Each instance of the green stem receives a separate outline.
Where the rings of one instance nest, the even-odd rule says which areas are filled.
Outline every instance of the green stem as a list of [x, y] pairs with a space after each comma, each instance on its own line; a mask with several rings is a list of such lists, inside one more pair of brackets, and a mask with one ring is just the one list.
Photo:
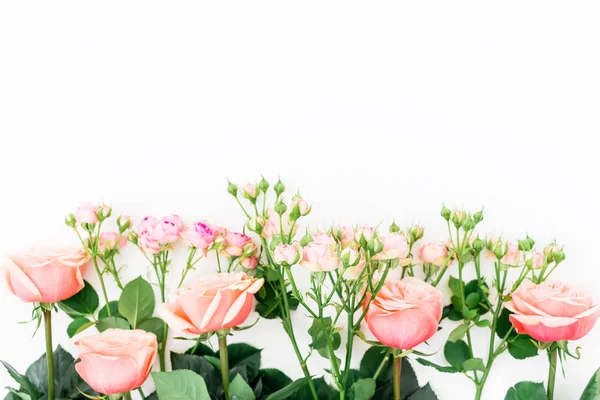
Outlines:
[[146, 398], [146, 397], [143, 391], [142, 387], [139, 387], [137, 390], [140, 395], [142, 400], [145, 400]]
[[47, 396], [48, 400], [55, 400], [55, 389], [54, 366], [52, 338], [51, 315], [51, 310], [45, 310], [43, 311], [45, 328], [46, 350], [47, 363], [48, 377], [48, 394]]
[[218, 331], [217, 333], [218, 337], [221, 372], [222, 379], [224, 392], [224, 396], [225, 400], [229, 400], [229, 395], [228, 391], [230, 375], [229, 377], [229, 362], [228, 358], [227, 337], [227, 332]]
[[430, 284], [435, 287], [437, 286], [448, 268], [448, 266], [444, 266], [440, 271], [437, 276], [435, 280]]
[[551, 346], [548, 350], [549, 367], [549, 371], [547, 387], [547, 396], [548, 400], [554, 400], [555, 377], [556, 373], [557, 357], [558, 349], [556, 346]]
[[94, 253], [92, 256], [93, 263], [100, 281], [101, 286], [106, 305], [107, 305], [106, 309], [109, 317], [112, 316], [111, 311], [109, 306], [109, 300], [108, 298], [104, 280], [97, 261], [97, 255]]
[[[159, 355], [160, 371], [165, 373], [166, 369], [165, 358], [165, 354], [168, 336], [168, 325], [164, 322], [163, 331], [163, 337], [161, 342], [159, 346]], [[162, 304], [166, 302], [165, 290], [164, 279], [164, 274], [163, 277], [163, 283], [161, 286], [161, 296]]]
[[350, 373], [350, 366], [351, 362], [353, 345], [354, 333], [354, 318], [355, 302], [354, 295], [349, 295], [349, 304], [350, 306], [347, 313], [347, 341], [345, 361], [344, 369], [343, 373], [344, 373], [343, 387], [346, 388], [348, 385]]
[[402, 358], [398, 357], [394, 357], [393, 381], [393, 400], [400, 400], [401, 380], [401, 376]]
[[373, 377], [373, 380], [377, 381], [377, 379], [380, 374], [385, 366], [389, 360], [390, 356], [389, 358], [390, 349], [388, 348], [387, 352], [385, 354], [383, 359], [375, 373]]
[[132, 400], [131, 394], [128, 390], [128, 392], [123, 393], [123, 399], [126, 400]]
[[113, 274], [115, 281], [119, 289], [123, 290], [124, 288], [124, 286], [122, 284], [118, 275], [118, 269], [117, 271], [116, 265], [114, 261], [114, 257], [112, 257], [110, 262], [111, 262]]

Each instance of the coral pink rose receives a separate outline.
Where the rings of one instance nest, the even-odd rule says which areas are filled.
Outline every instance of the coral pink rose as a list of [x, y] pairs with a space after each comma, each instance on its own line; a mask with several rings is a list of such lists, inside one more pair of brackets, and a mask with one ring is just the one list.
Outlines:
[[77, 209], [74, 215], [77, 222], [82, 223], [95, 223], [99, 220], [97, 215], [96, 206], [90, 203], [85, 203]]
[[245, 247], [249, 244], [253, 244], [250, 237], [244, 234], [235, 232], [227, 232], [225, 235], [225, 242], [226, 246], [222, 253], [226, 256], [238, 257], [244, 254]]
[[419, 256], [422, 261], [426, 263], [431, 264], [438, 267], [442, 267], [446, 265], [449, 259], [447, 247], [445, 243], [440, 241], [435, 241], [426, 244], [420, 247], [419, 252]]
[[80, 350], [79, 357], [81, 361], [75, 364], [75, 368], [84, 381], [95, 391], [108, 395], [122, 393], [139, 388], [148, 377], [157, 354], [157, 340], [154, 334], [139, 329], [133, 330], [108, 329], [100, 334], [79, 339], [75, 344]]
[[253, 296], [262, 286], [264, 282], [263, 278], [259, 279], [253, 278], [242, 272], [237, 273], [221, 273], [204, 276], [195, 281], [186, 284], [175, 291], [170, 301], [160, 306], [159, 313], [166, 323], [177, 331], [197, 335], [234, 327], [240, 325], [245, 321], [252, 310]]
[[[289, 235], [292, 226], [290, 221], [289, 214], [289, 210], [282, 214], [281, 216], [275, 212], [272, 208], [268, 210], [268, 218], [265, 222], [262, 232], [262, 236], [266, 239], [269, 239], [273, 236], [281, 234], [281, 227], [283, 227], [283, 235]], [[297, 229], [297, 225], [294, 224], [294, 234]]]
[[298, 243], [294, 243], [290, 245], [286, 244], [281, 244], [276, 247], [273, 253], [273, 259], [276, 263], [280, 264], [294, 265], [299, 261], [301, 253], [301, 249]]
[[82, 276], [82, 270], [90, 258], [82, 247], [74, 247], [52, 248], [35, 248], [24, 250], [9, 256], [3, 264], [3, 268], [8, 285], [9, 290], [24, 302], [55, 303], [70, 298], [84, 287]]
[[409, 249], [408, 242], [406, 238], [403, 234], [395, 233], [389, 233], [389, 234], [380, 238], [383, 244], [383, 249], [380, 253], [376, 254], [373, 258], [375, 260], [384, 260], [399, 259], [405, 262], [401, 263], [402, 265], [406, 264], [406, 261], [411, 261], [407, 258], [409, 254]]
[[600, 314], [600, 304], [595, 304], [592, 296], [588, 291], [567, 284], [556, 282], [545, 282], [538, 285], [528, 281], [523, 283], [512, 295], [512, 300], [506, 303], [505, 307], [514, 313], [509, 317], [518, 334], [527, 334], [537, 340], [544, 342], [552, 342], [562, 340], [576, 340], [586, 335], [593, 327]]
[[112, 250], [123, 247], [127, 244], [127, 237], [120, 234], [116, 232], [105, 232], [100, 235], [98, 243], [99, 249], [103, 254], [106, 250]]
[[299, 264], [306, 269], [313, 272], [322, 271], [331, 271], [336, 269], [340, 263], [340, 260], [329, 245], [320, 243], [311, 242], [306, 246], [304, 248], [302, 258]]
[[[442, 293], [429, 284], [412, 277], [399, 280], [388, 280], [371, 303], [366, 314], [365, 319], [370, 330], [377, 339], [387, 346], [404, 350], [411, 349], [430, 338], [437, 332], [438, 324], [442, 315]], [[367, 306], [370, 296], [367, 296], [364, 306]]]
[[198, 249], [205, 255], [206, 255], [208, 251], [214, 242], [216, 236], [214, 231], [207, 223], [203, 222], [196, 222], [193, 226], [189, 227], [182, 232], [182, 236], [189, 244], [189, 245]]

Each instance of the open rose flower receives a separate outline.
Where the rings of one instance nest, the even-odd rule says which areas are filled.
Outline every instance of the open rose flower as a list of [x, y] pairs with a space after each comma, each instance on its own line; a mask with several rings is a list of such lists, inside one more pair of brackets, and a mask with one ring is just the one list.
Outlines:
[[311, 242], [304, 247], [301, 261], [299, 263], [302, 267], [312, 272], [325, 271], [331, 271], [336, 269], [340, 263], [340, 259], [338, 257], [333, 251], [330, 245], [319, 243]]
[[105, 232], [100, 234], [98, 244], [99, 250], [103, 253], [108, 250], [112, 250], [123, 247], [127, 244], [127, 237], [120, 234], [116, 232]]
[[252, 244], [252, 239], [248, 236], [244, 234], [235, 232], [227, 232], [225, 235], [225, 242], [226, 246], [222, 253], [226, 256], [237, 257], [242, 256], [247, 245]]
[[169, 302], [160, 306], [159, 313], [166, 323], [174, 329], [185, 333], [197, 335], [234, 327], [240, 325], [245, 321], [252, 310], [253, 302], [253, 296], [263, 285], [265, 279], [255, 279], [242, 272], [238, 273], [222, 273], [203, 276], [195, 281], [186, 284], [175, 291]]
[[200, 221], [201, 222], [196, 222], [193, 226], [186, 228], [182, 234], [182, 237], [188, 242], [190, 246], [194, 247], [201, 251], [205, 256], [214, 242], [216, 236], [214, 230], [207, 223]]
[[[390, 280], [386, 282], [380, 291], [370, 304], [365, 319], [370, 330], [377, 339], [387, 346], [404, 350], [411, 349], [430, 338], [437, 332], [438, 324], [442, 315], [442, 293], [429, 284], [411, 277], [400, 280]], [[367, 296], [364, 306], [368, 305], [370, 296]]]
[[383, 244], [383, 250], [372, 258], [375, 260], [384, 260], [399, 259], [401, 265], [406, 265], [410, 262], [408, 241], [404, 235], [399, 233], [390, 233], [380, 238]]
[[449, 259], [447, 245], [443, 242], [439, 241], [435, 241], [426, 244], [420, 247], [419, 252], [419, 256], [422, 261], [426, 263], [431, 264], [438, 267], [442, 267], [446, 265]]
[[9, 290], [24, 302], [55, 303], [69, 298], [84, 288], [84, 282], [82, 278], [82, 271], [89, 259], [87, 254], [83, 248], [76, 246], [57, 248], [45, 248], [41, 247], [24, 250], [9, 256], [2, 265], [2, 269], [5, 275]]
[[514, 313], [510, 315], [510, 319], [518, 334], [527, 334], [537, 340], [544, 342], [553, 342], [561, 340], [576, 340], [586, 335], [593, 327], [600, 314], [600, 304], [595, 304], [591, 294], [587, 291], [574, 286], [558, 282], [545, 282], [539, 285], [528, 281], [523, 283], [512, 295], [512, 300], [506, 303], [505, 307]]
[[84, 381], [95, 391], [108, 395], [122, 393], [139, 388], [148, 377], [157, 354], [157, 340], [154, 334], [139, 329], [133, 330], [108, 329], [100, 334], [81, 338], [75, 344], [80, 351], [79, 356], [81, 361], [75, 364], [75, 368]]
[[311, 235], [314, 243], [329, 245], [335, 247], [336, 243], [335, 239], [332, 236], [325, 232], [316, 232]]
[[99, 221], [98, 214], [97, 216], [96, 206], [90, 203], [85, 203], [77, 209], [74, 215], [77, 222], [82, 223], [95, 223]]
[[281, 244], [276, 247], [273, 253], [273, 259], [276, 263], [280, 264], [294, 265], [299, 261], [301, 253], [301, 249], [298, 243], [291, 244]]

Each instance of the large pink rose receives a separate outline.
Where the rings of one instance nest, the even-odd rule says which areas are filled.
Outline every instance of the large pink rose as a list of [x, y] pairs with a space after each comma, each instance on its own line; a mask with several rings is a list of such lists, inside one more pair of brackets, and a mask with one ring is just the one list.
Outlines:
[[159, 309], [159, 313], [166, 323], [174, 329], [185, 333], [197, 335], [238, 326], [245, 321], [252, 310], [253, 296], [263, 285], [264, 279], [255, 279], [241, 272], [239, 273], [221, 273], [204, 276], [177, 289], [168, 303], [162, 304]]
[[600, 304], [595, 304], [592, 295], [584, 289], [558, 282], [545, 282], [539, 285], [528, 281], [523, 283], [512, 295], [512, 300], [506, 303], [505, 307], [514, 313], [510, 315], [510, 319], [517, 332], [521, 334], [527, 334], [537, 340], [545, 342], [552, 342], [562, 340], [576, 340], [586, 335], [593, 327], [600, 314]]
[[447, 247], [445, 243], [440, 241], [435, 241], [426, 244], [420, 247], [419, 252], [419, 256], [422, 261], [426, 263], [431, 264], [438, 267], [442, 267], [446, 265], [449, 260], [448, 251]]
[[75, 344], [80, 350], [79, 357], [81, 361], [75, 364], [75, 368], [84, 381], [95, 391], [108, 395], [122, 393], [139, 388], [146, 380], [150, 372], [157, 354], [157, 340], [154, 334], [139, 329], [133, 330], [108, 329], [100, 334], [81, 338]]
[[[429, 284], [415, 278], [410, 277], [399, 280], [390, 280], [386, 282], [381, 290], [370, 304], [365, 319], [370, 330], [377, 339], [387, 346], [404, 350], [411, 349], [430, 338], [437, 332], [438, 324], [442, 315], [442, 293]], [[368, 304], [369, 297], [368, 295], [364, 306]]]
[[8, 285], [9, 290], [22, 300], [26, 302], [55, 303], [69, 298], [81, 290], [84, 286], [82, 271], [89, 259], [87, 254], [83, 248], [76, 246], [57, 248], [35, 248], [24, 250], [9, 256], [3, 264], [3, 268]]
[[214, 230], [207, 223], [199, 221], [201, 222], [196, 222], [193, 226], [189, 227], [184, 231], [182, 235], [185, 240], [192, 246], [199, 249], [205, 256], [214, 242], [216, 237]]
[[383, 244], [383, 250], [372, 258], [375, 260], [383, 260], [400, 259], [402, 265], [408, 264], [409, 248], [407, 239], [403, 234], [395, 233], [389, 233], [388, 235], [380, 237]]
[[336, 269], [340, 263], [340, 259], [333, 251], [330, 245], [319, 243], [311, 242], [304, 247], [301, 261], [299, 263], [302, 267], [312, 272], [325, 271], [331, 271]]

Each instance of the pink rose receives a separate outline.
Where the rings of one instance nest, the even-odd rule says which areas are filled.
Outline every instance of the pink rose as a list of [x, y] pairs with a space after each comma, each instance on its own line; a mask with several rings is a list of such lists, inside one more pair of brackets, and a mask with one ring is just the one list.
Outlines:
[[255, 269], [256, 268], [258, 264], [258, 260], [256, 256], [253, 256], [249, 257], [245, 257], [240, 260], [240, 264], [245, 268], [249, 270], [251, 269]]
[[531, 264], [531, 268], [534, 269], [538, 269], [542, 268], [545, 263], [545, 255], [540, 252], [536, 251], [532, 251], [529, 257], [528, 262], [528, 266], [530, 262]]
[[111, 215], [112, 209], [109, 205], [103, 204], [96, 207], [96, 213], [98, 217], [98, 218], [103, 220], [107, 218]]
[[510, 315], [510, 319], [517, 333], [529, 335], [535, 339], [544, 342], [553, 342], [563, 340], [576, 340], [586, 335], [593, 327], [600, 314], [600, 304], [595, 304], [592, 295], [587, 291], [574, 286], [558, 282], [545, 282], [539, 285], [526, 280], [512, 295], [512, 300], [506, 303], [505, 307], [514, 313]]
[[[343, 271], [343, 278], [347, 280], [354, 280], [358, 279], [361, 273], [364, 269], [366, 265], [366, 261], [364, 256], [357, 250], [352, 247], [347, 247], [342, 251], [341, 255], [342, 265], [338, 268]], [[344, 269], [344, 265], [349, 266]]]
[[311, 235], [314, 243], [323, 244], [333, 246], [335, 246], [336, 242], [334, 238], [332, 236], [325, 232], [316, 232]]
[[242, 272], [237, 273], [222, 273], [204, 276], [195, 281], [186, 284], [175, 291], [170, 302], [163, 304], [159, 307], [159, 313], [166, 323], [174, 329], [185, 333], [197, 335], [238, 326], [244, 322], [252, 310], [253, 296], [262, 286], [264, 282], [263, 278], [259, 279], [253, 278]]
[[[283, 232], [286, 236], [289, 235], [291, 228], [291, 223], [289, 217], [289, 210], [280, 216], [272, 208], [268, 210], [268, 218], [264, 225], [262, 232], [262, 236], [266, 239], [270, 239], [272, 236], [281, 234], [281, 226], [283, 226]], [[298, 226], [294, 224], [294, 234]]]
[[343, 249], [355, 243], [355, 233], [354, 229], [350, 226], [344, 226], [340, 228], [340, 243]]
[[409, 249], [408, 242], [406, 238], [403, 234], [395, 233], [389, 233], [389, 234], [380, 238], [383, 244], [383, 249], [380, 253], [376, 254], [373, 258], [375, 260], [382, 260], [401, 259], [401, 261], [406, 261], [409, 254]]
[[71, 297], [84, 287], [82, 271], [89, 259], [87, 254], [83, 248], [70, 246], [59, 248], [35, 248], [24, 250], [9, 256], [2, 266], [8, 285], [9, 290], [24, 302], [53, 303], [61, 301]]
[[188, 228], [183, 231], [182, 236], [189, 244], [189, 245], [198, 249], [199, 249], [205, 256], [215, 240], [215, 234], [213, 230], [207, 223], [203, 222], [196, 222], [195, 224]]
[[286, 244], [281, 244], [276, 247], [273, 253], [273, 259], [276, 263], [281, 265], [284, 264], [290, 266], [295, 264], [299, 261], [301, 253], [301, 249], [298, 243], [294, 243], [290, 245]]
[[244, 249], [248, 243], [252, 243], [250, 237], [244, 234], [235, 232], [227, 232], [225, 235], [225, 242], [226, 246], [223, 252], [225, 256], [239, 257], [244, 253]]
[[105, 232], [100, 235], [98, 243], [99, 249], [103, 254], [106, 250], [112, 250], [123, 247], [127, 244], [127, 237], [123, 236], [116, 232]]
[[152, 234], [146, 230], [141, 232], [138, 236], [138, 245], [144, 254], [155, 254], [161, 251], [162, 247], [160, 243], [152, 238]]
[[80, 362], [75, 364], [75, 368], [83, 380], [95, 391], [108, 395], [122, 393], [139, 388], [146, 380], [151, 370], [157, 354], [157, 340], [154, 334], [139, 329], [133, 330], [108, 329], [97, 335], [84, 337], [75, 342], [80, 351], [79, 356]]
[[89, 203], [85, 203], [79, 207], [75, 213], [75, 218], [77, 222], [82, 223], [95, 223], [99, 220], [97, 215], [96, 208], [93, 204]]
[[372, 239], [375, 232], [375, 227], [359, 227], [356, 232], [355, 237], [355, 239], [357, 242], [361, 240], [361, 236], [362, 238], [363, 236], [366, 241], [370, 241]]
[[306, 269], [312, 272], [323, 271], [331, 271], [336, 269], [340, 263], [340, 260], [329, 245], [312, 242], [303, 248], [303, 252], [302, 259], [299, 264]]
[[184, 224], [180, 217], [176, 215], [170, 215], [172, 216], [165, 217], [155, 224], [153, 228], [149, 230], [153, 239], [161, 244], [170, 244], [175, 242], [180, 236], [184, 228]]
[[[415, 278], [410, 277], [399, 280], [388, 280], [371, 303], [366, 314], [365, 319], [370, 330], [377, 339], [387, 346], [404, 350], [411, 349], [429, 339], [437, 332], [438, 324], [442, 315], [442, 293], [429, 284]], [[368, 304], [369, 296], [366, 297], [364, 308]]]
[[446, 265], [449, 259], [447, 245], [443, 242], [439, 241], [435, 241], [426, 244], [420, 247], [419, 252], [419, 256], [422, 261], [426, 263], [431, 264], [438, 267], [442, 267]]
[[141, 232], [146, 231], [151, 231], [159, 222], [159, 220], [155, 217], [151, 216], [147, 216], [142, 219], [137, 230]]
[[511, 241], [508, 244], [508, 251], [501, 260], [501, 263], [511, 266], [517, 266], [522, 264], [521, 253], [518, 247], [517, 243]]

